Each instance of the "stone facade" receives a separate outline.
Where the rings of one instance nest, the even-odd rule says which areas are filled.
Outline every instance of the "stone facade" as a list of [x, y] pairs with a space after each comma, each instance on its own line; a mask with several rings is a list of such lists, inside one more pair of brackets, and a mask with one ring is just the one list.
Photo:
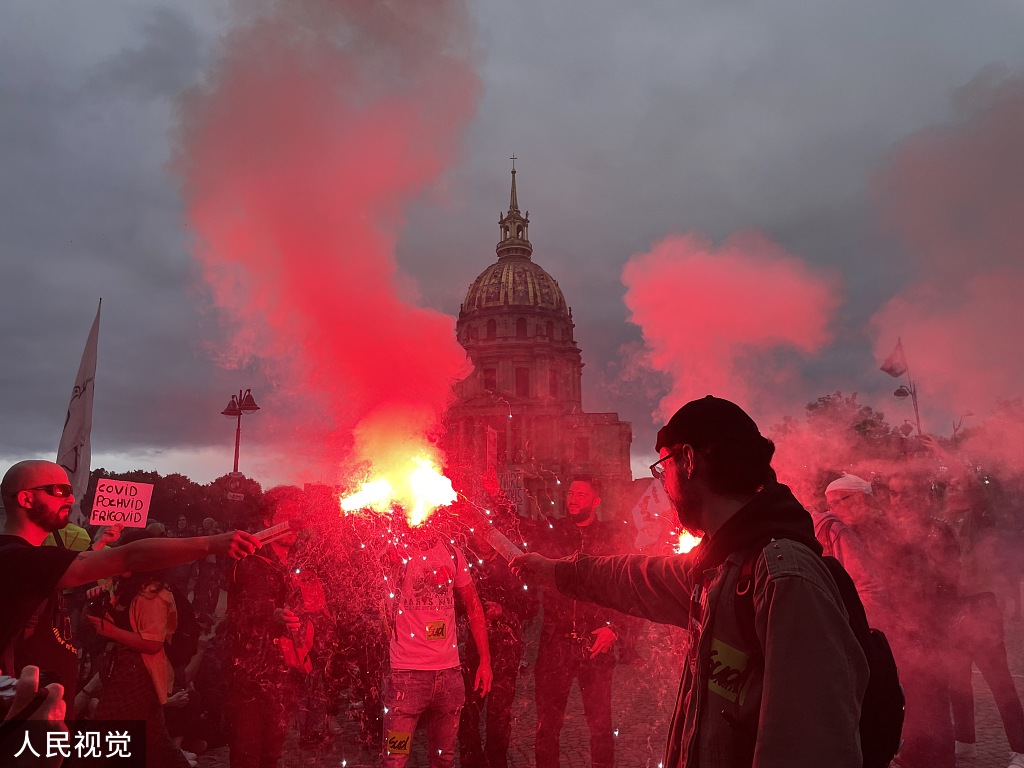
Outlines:
[[562, 516], [568, 481], [576, 474], [591, 474], [603, 482], [604, 516], [608, 516], [631, 481], [629, 453], [632, 426], [613, 413], [584, 413], [581, 388], [583, 361], [574, 337], [573, 313], [556, 281], [532, 259], [533, 249], [528, 237], [529, 215], [519, 212], [514, 167], [508, 213], [499, 216], [499, 240], [496, 247], [497, 262], [487, 267], [469, 287], [456, 324], [457, 335], [475, 367], [472, 373], [456, 386], [456, 402], [447, 415], [447, 445], [453, 473], [461, 474], [462, 487], [493, 491], [494, 479], [518, 505], [521, 516]]

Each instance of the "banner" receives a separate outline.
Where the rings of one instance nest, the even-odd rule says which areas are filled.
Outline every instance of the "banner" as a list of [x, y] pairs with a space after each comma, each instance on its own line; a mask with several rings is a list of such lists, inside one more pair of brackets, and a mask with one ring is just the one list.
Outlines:
[[98, 338], [102, 300], [101, 298], [87, 341], [73, 389], [57, 454], [57, 461], [67, 472], [74, 490], [75, 504], [69, 517], [71, 522], [81, 526], [87, 525], [81, 510], [81, 502], [87, 490], [91, 465], [91, 435], [95, 377], [97, 365]]

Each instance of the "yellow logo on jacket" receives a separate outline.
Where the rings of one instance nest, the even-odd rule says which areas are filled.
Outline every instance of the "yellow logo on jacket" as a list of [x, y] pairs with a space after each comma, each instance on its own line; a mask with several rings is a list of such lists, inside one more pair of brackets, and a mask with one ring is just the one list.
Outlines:
[[729, 701], [742, 704], [746, 691], [746, 685], [749, 674], [749, 655], [723, 642], [716, 638], [712, 638], [708, 675], [708, 689]]

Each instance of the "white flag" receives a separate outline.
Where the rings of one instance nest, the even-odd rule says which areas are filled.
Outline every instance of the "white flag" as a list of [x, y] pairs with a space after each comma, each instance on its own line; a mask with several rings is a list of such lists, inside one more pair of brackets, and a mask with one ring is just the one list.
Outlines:
[[57, 463], [64, 467], [68, 473], [76, 501], [70, 517], [72, 523], [83, 526], [87, 525], [87, 518], [81, 513], [81, 501], [87, 490], [91, 465], [91, 435], [95, 377], [97, 365], [98, 339], [102, 298], [93, 324], [89, 334], [71, 397], [57, 455]]

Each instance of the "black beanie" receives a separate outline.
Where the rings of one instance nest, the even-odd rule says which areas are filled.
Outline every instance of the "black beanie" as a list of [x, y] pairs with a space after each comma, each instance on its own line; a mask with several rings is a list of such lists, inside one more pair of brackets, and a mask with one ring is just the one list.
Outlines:
[[756, 423], [737, 404], [709, 395], [703, 398], [689, 402], [680, 408], [658, 433], [655, 450], [660, 451], [661, 447], [688, 444], [698, 449], [724, 444], [753, 442], [761, 436]]

